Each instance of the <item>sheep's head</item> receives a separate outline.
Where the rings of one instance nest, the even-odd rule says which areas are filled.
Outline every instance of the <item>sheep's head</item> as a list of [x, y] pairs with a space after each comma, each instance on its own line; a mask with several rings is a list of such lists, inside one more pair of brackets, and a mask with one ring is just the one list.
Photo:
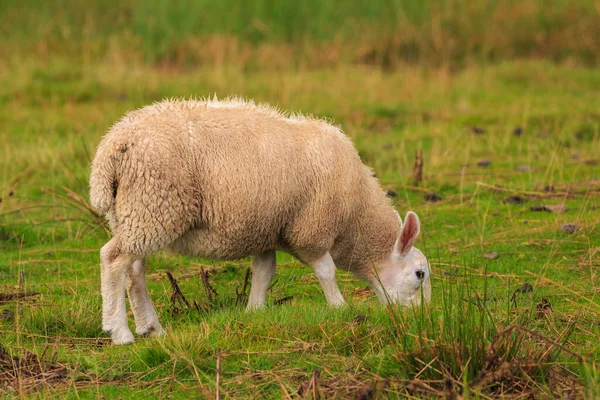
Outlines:
[[408, 212], [398, 238], [388, 260], [380, 265], [375, 276], [371, 279], [371, 283], [380, 301], [385, 304], [389, 302], [405, 305], [419, 305], [422, 299], [427, 303], [431, 297], [430, 268], [427, 259], [422, 252], [413, 246], [420, 232], [420, 224], [418, 216], [413, 212]]

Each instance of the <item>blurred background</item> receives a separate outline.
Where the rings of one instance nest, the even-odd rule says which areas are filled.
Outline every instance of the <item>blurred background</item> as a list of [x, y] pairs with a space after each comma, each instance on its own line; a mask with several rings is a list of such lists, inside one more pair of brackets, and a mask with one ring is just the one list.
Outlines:
[[200, 66], [230, 64], [246, 69], [312, 68], [332, 67], [348, 63], [392, 70], [402, 63], [459, 68], [469, 64], [523, 58], [542, 58], [554, 61], [596, 65], [600, 56], [600, 3], [595, 0], [430, 0], [426, 1], [404, 0], [326, 0], [281, 1], [271, 0], [224, 0], [220, 1], [190, 0], [89, 0], [23, 1], [5, 0], [0, 3], [0, 53], [14, 62], [34, 58], [46, 61], [63, 57], [83, 63], [102, 61], [123, 64], [139, 63], [172, 68], [192, 68]]

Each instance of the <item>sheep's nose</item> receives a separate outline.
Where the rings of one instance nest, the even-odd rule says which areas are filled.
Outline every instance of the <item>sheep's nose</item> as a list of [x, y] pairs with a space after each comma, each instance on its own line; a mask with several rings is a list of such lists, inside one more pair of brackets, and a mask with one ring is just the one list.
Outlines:
[[417, 276], [420, 280], [424, 279], [425, 275], [425, 271], [421, 270], [418, 270], [415, 272]]

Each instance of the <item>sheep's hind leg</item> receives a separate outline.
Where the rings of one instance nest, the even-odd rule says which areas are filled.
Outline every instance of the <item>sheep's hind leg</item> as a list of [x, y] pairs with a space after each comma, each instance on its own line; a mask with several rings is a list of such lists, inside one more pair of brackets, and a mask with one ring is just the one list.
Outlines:
[[164, 335], [164, 330], [159, 322], [157, 314], [152, 304], [147, 287], [145, 273], [145, 263], [144, 259], [139, 259], [134, 261], [132, 266], [128, 274], [127, 291], [135, 321], [137, 334], [147, 336], [160, 336]]
[[102, 326], [104, 331], [110, 333], [112, 340], [114, 344], [128, 344], [133, 343], [134, 338], [128, 326], [127, 320], [125, 296], [126, 276], [128, 271], [131, 267], [133, 261], [133, 257], [121, 253], [120, 245], [118, 239], [113, 238], [100, 250], [101, 268], [102, 313]]
[[322, 288], [328, 304], [335, 307], [343, 305], [345, 302], [343, 297], [336, 282], [335, 276], [336, 268], [334, 262], [329, 253], [326, 253], [325, 255], [311, 263], [311, 265], [318, 280]]
[[265, 303], [266, 295], [267, 290], [276, 270], [276, 251], [272, 250], [253, 257], [252, 270], [252, 276], [251, 289], [247, 309], [253, 309], [263, 307]]

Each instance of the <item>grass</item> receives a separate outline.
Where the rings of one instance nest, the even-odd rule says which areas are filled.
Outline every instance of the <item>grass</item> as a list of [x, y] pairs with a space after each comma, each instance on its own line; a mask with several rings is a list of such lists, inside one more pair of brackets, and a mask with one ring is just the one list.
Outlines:
[[[288, 3], [221, 3], [238, 12], [225, 19], [215, 4], [175, 2], [207, 10], [207, 23], [195, 24], [198, 12], [157, 2], [92, 3], [84, 14], [78, 1], [66, 1], [60, 14], [47, 3], [23, 13], [29, 2], [2, 2], [0, 13], [5, 59], [0, 61], [0, 391], [6, 397], [73, 398], [214, 397], [218, 387], [222, 398], [411, 398], [460, 396], [470, 398], [578, 396], [600, 398], [600, 312], [598, 267], [600, 263], [600, 117], [596, 93], [600, 92], [597, 53], [594, 1], [537, 3], [431, 1], [427, 6], [381, 2], [335, 8], [331, 2], [306, 18], [311, 2], [292, 16]], [[311, 271], [286, 254], [278, 254], [279, 268], [264, 311], [245, 312], [244, 281], [250, 261], [214, 262], [159, 253], [148, 259], [149, 289], [167, 336], [159, 339], [137, 338], [133, 346], [113, 347], [101, 329], [98, 250], [109, 238], [104, 224], [87, 206], [88, 165], [102, 134], [127, 111], [166, 97], [207, 96], [242, 95], [292, 111], [302, 111], [335, 120], [354, 141], [364, 162], [374, 169], [383, 187], [398, 193], [392, 200], [401, 215], [412, 209], [419, 214], [423, 229], [417, 244], [432, 263], [433, 303], [427, 308], [405, 309], [381, 306], [365, 284], [342, 272], [337, 277], [349, 307], [329, 309]], [[416, 186], [411, 175], [416, 154], [420, 149], [424, 160], [423, 182]], [[489, 24], [477, 25], [477, 13], [506, 24], [501, 36]], [[188, 303], [172, 299], [173, 289], [165, 272], [172, 273]], [[203, 269], [216, 292], [209, 299], [200, 273]], [[154, 24], [144, 24], [155, 8], [164, 9]], [[564, 213], [533, 210], [565, 204]], [[561, 226], [576, 223], [578, 231], [566, 234]], [[426, 201], [427, 193], [437, 193], [441, 201]], [[528, 29], [541, 34], [518, 36]], [[418, 38], [418, 46], [402, 47]], [[382, 51], [359, 58], [376, 48]]]
[[[542, 62], [508, 62], [460, 71], [406, 67], [392, 74], [354, 65], [314, 71], [246, 72], [230, 68], [174, 73], [142, 65], [133, 68], [97, 63], [84, 70], [65, 60], [42, 65], [32, 62], [3, 70], [0, 98], [7, 99], [0, 113], [2, 134], [0, 281], [4, 292], [35, 291], [40, 295], [3, 303], [2, 344], [10, 354], [61, 372], [38, 383], [25, 372], [8, 381], [7, 394], [78, 397], [214, 396], [217, 353], [222, 352], [221, 394], [234, 397], [320, 396], [440, 396], [453, 391], [483, 397], [532, 393], [545, 398], [573, 391], [594, 398], [600, 389], [596, 363], [600, 353], [598, 285], [598, 182], [599, 122], [594, 96], [600, 88], [597, 71]], [[352, 277], [340, 272], [339, 283], [351, 306], [340, 310], [329, 310], [311, 272], [286, 255], [280, 255], [278, 277], [269, 294], [269, 302], [291, 298], [260, 313], [245, 313], [241, 292], [249, 260], [220, 263], [161, 254], [149, 260], [149, 287], [167, 334], [164, 339], [139, 339], [134, 346], [113, 348], [100, 328], [98, 250], [109, 238], [100, 221], [85, 208], [89, 159], [103, 132], [127, 110], [170, 96], [199, 96], [216, 92], [223, 96], [235, 93], [336, 120], [355, 141], [364, 161], [375, 169], [383, 186], [399, 193], [394, 202], [399, 211], [417, 210], [424, 230], [418, 245], [432, 260], [434, 299], [429, 309], [404, 310], [379, 306], [374, 296]], [[189, 303], [200, 304], [201, 313], [178, 302], [173, 309], [167, 271], [172, 271]], [[416, 150], [422, 148], [425, 164], [423, 185], [412, 184], [411, 170]], [[200, 266], [208, 270], [218, 295], [209, 302], [199, 276]], [[566, 204], [569, 210], [561, 214], [530, 211], [530, 206]], [[574, 235], [560, 231], [563, 223], [576, 223], [579, 229]], [[442, 201], [425, 202], [423, 192], [436, 192]], [[510, 204], [509, 196], [521, 196], [522, 204]], [[516, 290], [528, 282], [534, 292]], [[477, 166], [483, 158], [492, 162], [488, 167]], [[483, 257], [490, 252], [498, 253], [496, 260]], [[484, 133], [472, 133], [477, 125]]]
[[65, 0], [50, 2], [6, 0], [0, 6], [0, 52], [18, 57], [50, 60], [60, 55], [86, 62], [110, 59], [116, 63], [139, 59], [170, 67], [191, 68], [197, 65], [233, 63], [249, 69], [312, 68], [349, 63], [375, 65], [393, 69], [404, 62], [438, 65], [462, 66], [477, 62], [519, 58], [545, 58], [563, 61], [567, 60], [594, 65], [599, 62], [600, 46], [599, 10], [596, 0], [567, 1], [563, 0], [525, 0], [521, 1], [489, 0], [475, 2], [462, 0], [398, 1], [394, 0], [352, 1], [328, 0], [281, 1], [263, 0], [226, 0], [222, 1], [160, 0], [93, 1]]

